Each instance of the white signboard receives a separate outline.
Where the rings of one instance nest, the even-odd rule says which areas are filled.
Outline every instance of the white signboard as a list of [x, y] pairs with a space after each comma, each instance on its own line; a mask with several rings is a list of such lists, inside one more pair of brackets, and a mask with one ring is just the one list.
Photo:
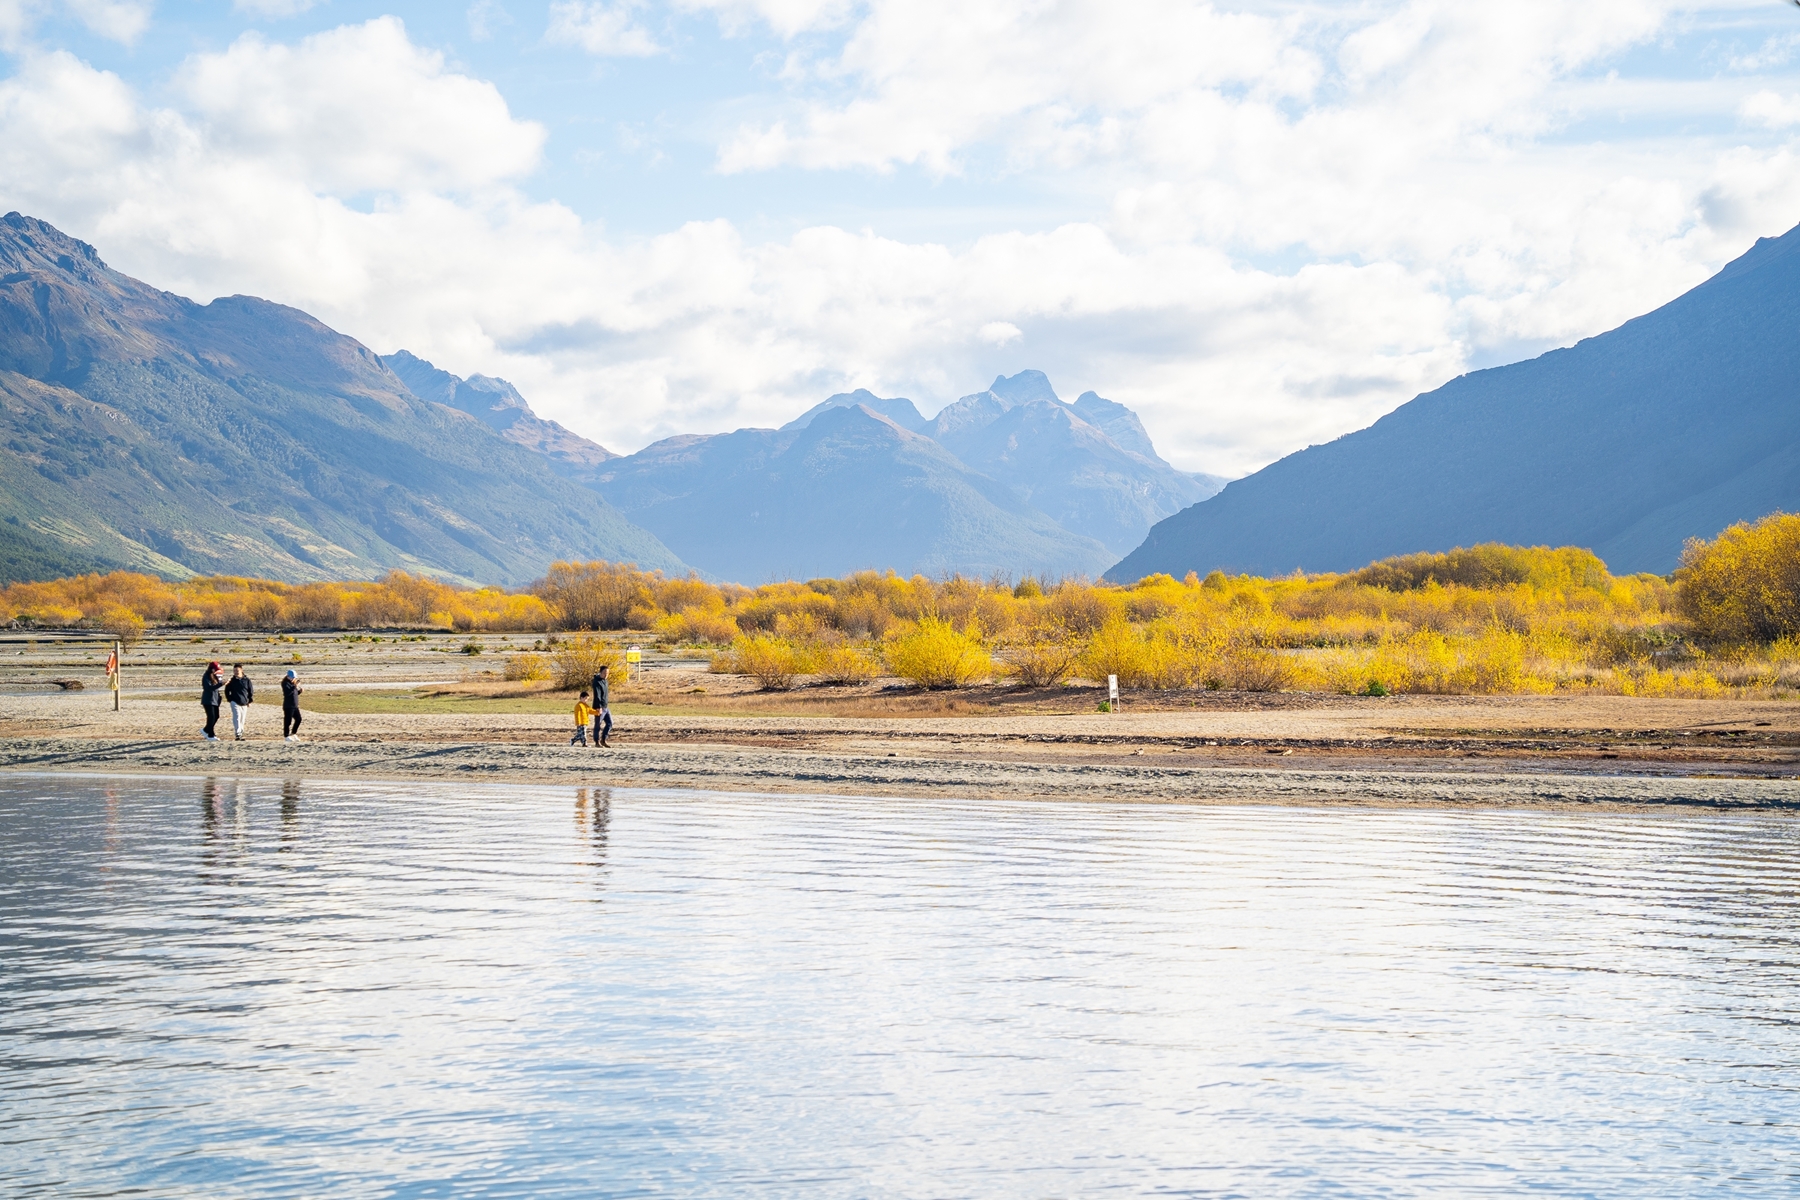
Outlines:
[[1117, 704], [1119, 697], [1118, 677], [1115, 675], [1108, 675], [1108, 691], [1109, 701], [1115, 705]]

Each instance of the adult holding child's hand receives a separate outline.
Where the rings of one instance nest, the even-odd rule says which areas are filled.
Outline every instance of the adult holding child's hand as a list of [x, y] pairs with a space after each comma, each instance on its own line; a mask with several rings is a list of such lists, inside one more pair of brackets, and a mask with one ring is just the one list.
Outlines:
[[613, 723], [610, 713], [610, 702], [609, 667], [601, 664], [591, 679], [595, 745], [602, 748], [609, 747], [608, 738]]

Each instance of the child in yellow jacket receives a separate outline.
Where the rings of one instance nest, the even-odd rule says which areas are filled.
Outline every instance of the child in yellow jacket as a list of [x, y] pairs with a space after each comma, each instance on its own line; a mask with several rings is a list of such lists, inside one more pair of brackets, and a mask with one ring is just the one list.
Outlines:
[[575, 731], [570, 742], [571, 746], [579, 744], [585, 747], [587, 743], [587, 727], [593, 716], [593, 710], [589, 704], [589, 693], [584, 690], [579, 695], [574, 711]]

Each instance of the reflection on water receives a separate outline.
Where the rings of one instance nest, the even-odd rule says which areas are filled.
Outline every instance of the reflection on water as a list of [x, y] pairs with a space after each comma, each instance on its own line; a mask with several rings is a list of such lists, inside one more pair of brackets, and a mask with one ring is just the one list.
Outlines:
[[852, 801], [573, 789], [0, 776], [0, 1192], [25, 1195], [1083, 1195], [1101, 1192], [1286, 1196], [1795, 1194], [1800, 1042], [1795, 996], [1800, 838], [1795, 819]]

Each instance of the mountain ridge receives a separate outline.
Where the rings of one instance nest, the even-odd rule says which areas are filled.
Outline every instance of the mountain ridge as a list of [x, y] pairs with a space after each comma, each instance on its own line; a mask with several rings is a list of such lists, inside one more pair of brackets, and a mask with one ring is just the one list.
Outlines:
[[542, 455], [557, 473], [567, 478], [584, 479], [600, 464], [620, 456], [600, 444], [576, 434], [556, 422], [539, 417], [515, 387], [506, 380], [481, 374], [460, 378], [403, 349], [380, 359], [417, 397], [446, 405], [475, 417], [506, 440]]
[[1685, 541], [1800, 502], [1800, 358], [1792, 333], [1800, 310], [1800, 226], [1777, 238], [1766, 238], [1691, 291], [1610, 331], [1519, 363], [1466, 374], [1416, 398], [1361, 431], [1291, 454], [1154, 526], [1142, 544], [1107, 573], [1112, 579], [1215, 569], [1261, 573], [1349, 570], [1386, 556], [1490, 541], [1587, 546], [1620, 573], [1673, 570]]
[[[710, 574], [743, 581], [840, 575], [859, 569], [898, 569], [910, 574], [1097, 574], [1111, 558], [1101, 543], [1074, 537], [1023, 502], [1005, 485], [967, 469], [932, 439], [905, 429], [883, 414], [860, 404], [828, 407], [799, 428], [738, 430], [725, 435], [679, 435], [607, 464], [596, 486], [623, 511]], [[860, 496], [854, 509], [843, 502], [847, 493]]]
[[112, 271], [91, 246], [16, 212], [0, 219], [0, 523], [13, 531], [5, 557], [47, 566], [60, 547], [69, 566], [117, 565], [180, 577], [183, 572], [253, 573], [291, 581], [367, 576], [396, 567], [471, 582], [524, 582], [557, 557], [633, 558], [646, 566], [682, 569], [680, 559], [585, 488], [556, 477], [535, 453], [505, 441], [468, 414], [420, 400], [366, 347], [299, 310], [242, 295], [200, 305]]
[[[1093, 576], [1137, 543], [1156, 519], [1209, 492], [1207, 481], [1177, 471], [1157, 456], [1140, 421], [1129, 409], [1086, 392], [1079, 406], [1151, 452], [1129, 451], [1059, 398], [1044, 373], [1027, 369], [949, 405], [928, 421], [906, 397], [882, 398], [864, 389], [834, 394], [778, 429], [740, 429], [728, 434], [678, 435], [606, 464], [590, 480], [607, 498], [708, 574], [757, 579], [785, 570], [815, 575], [865, 567], [892, 567], [909, 571]], [[815, 497], [816, 510], [804, 517], [780, 494], [784, 488]], [[878, 519], [883, 512], [904, 515], [890, 528]], [[865, 421], [877, 421], [894, 432], [880, 437]], [[833, 483], [823, 492], [819, 472], [828, 472]], [[803, 439], [818, 431], [821, 444]]]

